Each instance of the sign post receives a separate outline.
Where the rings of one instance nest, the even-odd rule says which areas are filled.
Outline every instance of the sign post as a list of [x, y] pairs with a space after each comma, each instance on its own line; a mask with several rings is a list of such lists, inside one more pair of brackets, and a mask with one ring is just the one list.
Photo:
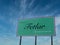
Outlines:
[[37, 45], [37, 36], [35, 36], [35, 45]]
[[[51, 45], [53, 45], [53, 37], [52, 36], [56, 35], [55, 34], [55, 30], [54, 29], [55, 26], [54, 23], [55, 25], [54, 21], [54, 17], [44, 17], [42, 18], [35, 18], [29, 19], [19, 20], [18, 23], [18, 28], [17, 35], [22, 36], [35, 36], [35, 45], [37, 45], [37, 36], [51, 36], [51, 41]], [[20, 44], [21, 42], [21, 37], [20, 39]]]
[[53, 45], [53, 36], [51, 36], [51, 45]]
[[19, 45], [21, 45], [22, 40], [22, 36], [20, 36], [20, 40]]

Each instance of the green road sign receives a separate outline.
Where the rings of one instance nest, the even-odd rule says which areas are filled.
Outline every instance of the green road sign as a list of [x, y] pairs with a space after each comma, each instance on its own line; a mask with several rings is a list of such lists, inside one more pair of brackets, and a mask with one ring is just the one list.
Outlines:
[[29, 19], [19, 20], [18, 22], [18, 26], [17, 35], [22, 36], [34, 36], [47, 35], [54, 35], [55, 34], [54, 25], [54, 17], [46, 17], [42, 18], [35, 18]]

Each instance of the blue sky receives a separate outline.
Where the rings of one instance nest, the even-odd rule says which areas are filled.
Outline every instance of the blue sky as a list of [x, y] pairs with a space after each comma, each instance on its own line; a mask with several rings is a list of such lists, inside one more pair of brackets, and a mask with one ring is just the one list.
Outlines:
[[[16, 32], [17, 28], [18, 19], [29, 18], [37, 17], [46, 16], [55, 16], [55, 25], [56, 29], [55, 27], [56, 31], [56, 36], [54, 38], [54, 45], [59, 45], [60, 43], [60, 33], [59, 35], [60, 31], [60, 0], [0, 0], [0, 45], [19, 45], [19, 37], [16, 36]], [[38, 39], [38, 45], [50, 45], [50, 36], [45, 37], [47, 36], [39, 36]], [[29, 36], [25, 37], [27, 36], [23, 36], [22, 45], [34, 45], [34, 36], [29, 37], [31, 36]]]

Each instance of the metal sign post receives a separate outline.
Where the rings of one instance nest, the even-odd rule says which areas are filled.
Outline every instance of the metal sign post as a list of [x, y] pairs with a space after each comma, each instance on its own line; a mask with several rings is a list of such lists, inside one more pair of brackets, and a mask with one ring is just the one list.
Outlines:
[[37, 45], [37, 36], [35, 36], [35, 45]]
[[51, 45], [53, 45], [53, 36], [51, 36]]
[[22, 40], [22, 36], [20, 36], [20, 40], [19, 45], [21, 45]]

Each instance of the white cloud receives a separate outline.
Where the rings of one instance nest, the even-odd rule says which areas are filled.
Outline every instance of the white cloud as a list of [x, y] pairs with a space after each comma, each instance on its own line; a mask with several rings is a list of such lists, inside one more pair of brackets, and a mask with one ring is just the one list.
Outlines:
[[60, 38], [57, 42], [60, 44]]
[[51, 45], [51, 44], [50, 40], [41, 42], [43, 40], [39, 40], [41, 41], [38, 41], [38, 45]]
[[27, 0], [22, 0], [21, 3], [21, 5], [20, 5], [23, 11], [25, 9], [27, 5], [25, 4]]
[[19, 45], [19, 44], [18, 40], [12, 39], [10, 38], [6, 39], [8, 38], [4, 38], [0, 37], [0, 45]]
[[22, 44], [23, 45], [34, 45], [34, 38], [29, 36], [25, 37], [23, 37]]
[[60, 38], [58, 37], [56, 38], [54, 38], [54, 45], [60, 45]]
[[23, 36], [23, 39], [33, 39], [35, 37], [33, 36]]
[[31, 4], [32, 6], [35, 0], [32, 0], [30, 4], [29, 3], [29, 7], [31, 7]]
[[58, 25], [60, 24], [60, 15], [59, 17], [55, 17], [55, 24]]

